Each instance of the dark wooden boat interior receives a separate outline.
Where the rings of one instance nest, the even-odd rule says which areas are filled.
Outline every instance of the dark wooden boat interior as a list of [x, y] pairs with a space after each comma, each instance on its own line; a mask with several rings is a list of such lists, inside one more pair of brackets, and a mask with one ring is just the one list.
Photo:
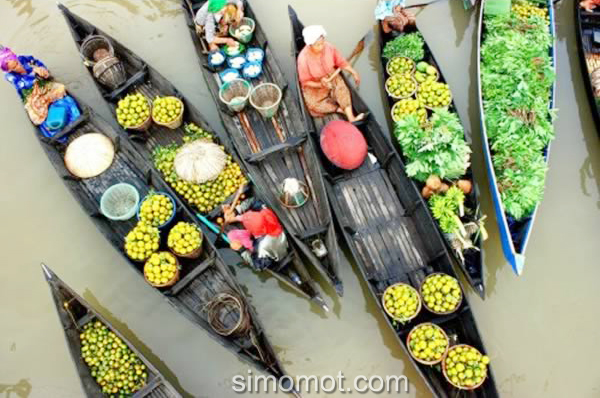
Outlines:
[[[588, 60], [594, 58], [598, 60], [597, 64], [600, 68], [600, 8], [590, 12], [580, 7], [580, 1], [574, 1], [576, 23], [577, 41], [577, 45], [580, 58], [583, 78], [597, 132], [600, 137], [600, 96], [594, 95], [594, 87], [592, 81], [592, 74], [594, 71], [588, 65]], [[600, 79], [600, 71], [597, 78]]]
[[[433, 221], [444, 240], [448, 244], [450, 253], [454, 256], [456, 261], [460, 266], [469, 282], [476, 292], [483, 298], [485, 297], [485, 272], [482, 251], [482, 240], [480, 236], [474, 243], [475, 248], [469, 249], [463, 253], [464, 261], [458, 256], [440, 229], [436, 221]], [[479, 189], [477, 184], [471, 166], [463, 177], [473, 182], [473, 190], [467, 197], [465, 204], [467, 208], [474, 210], [473, 217], [469, 217], [469, 221], [475, 221], [482, 218], [479, 202]], [[425, 54], [424, 61], [435, 67], [439, 73], [439, 77], [438, 81], [446, 83], [442, 71], [425, 40]], [[380, 25], [380, 34], [381, 54], [386, 43], [394, 39], [398, 34], [394, 32], [386, 35]], [[386, 114], [392, 132], [394, 123], [391, 117], [390, 111], [395, 102], [393, 98], [386, 96], [388, 100], [389, 108]], [[404, 162], [406, 161], [400, 146], [393, 136], [391, 140]], [[382, 66], [382, 71], [386, 71], [387, 60], [381, 56]], [[405, 33], [419, 32], [417, 27], [405, 29]], [[415, 180], [412, 180], [419, 190], [423, 188], [424, 184]], [[465, 139], [471, 148], [472, 144], [470, 137], [465, 132]], [[457, 113], [454, 100], [449, 108], [452, 112]], [[388, 77], [387, 72], [384, 76]]]
[[[192, 122], [208, 132], [213, 132], [197, 108], [192, 104], [164, 77], [130, 50], [115, 40], [109, 35], [63, 7], [61, 9], [68, 23], [78, 49], [85, 38], [90, 35], [99, 34], [109, 39], [115, 50], [115, 54], [124, 64], [128, 79], [122, 86], [114, 90], [109, 89], [98, 82], [87, 68], [96, 85], [113, 113], [120, 98], [130, 92], [140, 92], [148, 98], [154, 98], [158, 96], [176, 96], [184, 102], [184, 123], [181, 127], [173, 130], [153, 123], [146, 133], [133, 133], [121, 132], [122, 139], [129, 141], [142, 158], [148, 167], [153, 167], [152, 152], [157, 145], [182, 144], [186, 133], [183, 126], [185, 123]], [[302, 296], [310, 299], [326, 310], [328, 309], [318, 290], [317, 286], [308, 272], [294, 245], [290, 245], [288, 256], [271, 268], [266, 268], [267, 272]], [[240, 161], [227, 136], [222, 134], [214, 138], [221, 143], [243, 169], [243, 165]], [[263, 191], [253, 184], [249, 184], [246, 194], [250, 196], [256, 196], [265, 203]], [[217, 216], [222, 216], [221, 205], [205, 216], [215, 224]], [[216, 238], [216, 234], [201, 223], [200, 225], [206, 235]], [[226, 246], [224, 241], [219, 239], [215, 242], [222, 248]], [[187, 203], [184, 197], [178, 196], [182, 203]], [[226, 200], [231, 203], [234, 195]]]
[[82, 298], [78, 295], [67, 285], [46, 265], [42, 264], [44, 276], [48, 283], [61, 325], [62, 325], [69, 350], [86, 396], [91, 397], [100, 397], [105, 396], [82, 357], [80, 334], [84, 325], [90, 322], [99, 321], [113, 332], [137, 355], [147, 368], [148, 374], [147, 384], [132, 396], [136, 398], [146, 397], [151, 398], [176, 398], [181, 396], [177, 391], [151, 363], [109, 322], [98, 313]]
[[[198, 36], [193, 20], [197, 11], [205, 4], [206, 0], [182, 0], [187, 22], [208, 87], [217, 105], [222, 121], [236, 148], [242, 158], [253, 181], [264, 190], [269, 205], [276, 213], [287, 229], [292, 234], [303, 254], [314, 267], [332, 284], [339, 295], [343, 295], [343, 286], [338, 274], [339, 265], [342, 261], [327, 195], [315, 156], [312, 142], [307, 137], [302, 112], [292, 93], [287, 89], [288, 85], [274, 55], [269, 47], [267, 38], [249, 3], [245, 2], [244, 14], [256, 22], [253, 40], [246, 46], [262, 48], [265, 53], [262, 76], [249, 82], [254, 86], [267, 82], [274, 83], [282, 89], [283, 97], [277, 114], [270, 120], [266, 120], [250, 104], [239, 114], [232, 113], [219, 99], [219, 92], [221, 81], [218, 73], [222, 70], [209, 67], [206, 43]], [[284, 207], [278, 199], [280, 187], [284, 179], [292, 177], [298, 179], [309, 187], [311, 194], [308, 202], [303, 206], [292, 209]], [[313, 251], [313, 244], [320, 241], [324, 243], [328, 253], [319, 259]], [[255, 136], [259, 148], [253, 148], [252, 141]]]
[[[135, 262], [128, 258], [124, 250], [124, 238], [137, 222], [136, 217], [123, 221], [113, 221], [100, 214], [99, 205], [101, 197], [108, 188], [117, 183], [127, 183], [134, 186], [142, 198], [151, 190], [169, 193], [175, 200], [177, 210], [173, 223], [180, 221], [196, 223], [195, 217], [183, 204], [146, 161], [131, 145], [127, 140], [121, 138], [114, 128], [96, 114], [80, 100], [77, 105], [83, 110], [82, 116], [64, 129], [61, 137], [66, 137], [67, 141], [58, 140], [58, 135], [52, 139], [46, 139], [35, 130], [37, 136], [50, 161], [71, 192], [97, 227], [116, 250], [120, 252], [129, 265], [133, 269], [143, 278], [143, 263]], [[203, 239], [203, 252], [199, 259], [180, 259], [180, 280], [170, 288], [158, 290], [149, 286], [148, 288], [158, 292], [181, 313], [192, 322], [205, 330], [219, 342], [244, 360], [279, 377], [284, 374], [272, 348], [254, 311], [218, 251], [209, 239]], [[112, 165], [104, 172], [96, 177], [85, 179], [76, 178], [66, 169], [63, 159], [64, 151], [69, 143], [81, 135], [99, 132], [110, 138], [115, 146], [115, 155]], [[203, 307], [222, 292], [236, 296], [246, 305], [254, 336], [248, 334], [224, 336], [217, 333], [210, 325], [207, 314]], [[231, 312], [221, 319], [228, 328], [238, 323], [238, 314]], [[166, 247], [166, 233], [161, 233], [162, 247]]]
[[[443, 328], [453, 341], [471, 345], [483, 352], [485, 348], [466, 297], [456, 312], [446, 316], [437, 316], [423, 309], [417, 317], [407, 324], [393, 323], [382, 308], [381, 297], [388, 286], [400, 282], [407, 283], [418, 289], [425, 277], [431, 273], [442, 272], [456, 277], [448, 250], [430, 216], [427, 208], [415, 186], [405, 174], [403, 163], [390, 141], [370, 113], [366, 120], [357, 124], [368, 144], [369, 155], [361, 167], [350, 172], [333, 167], [321, 152], [319, 157], [326, 176], [325, 180], [336, 218], [364, 279], [388, 324], [394, 331], [398, 341], [408, 355], [406, 344], [407, 335], [414, 326], [423, 322], [432, 322]], [[480, 388], [472, 392], [458, 390], [447, 383], [439, 369], [419, 364], [410, 358], [434, 396], [446, 398], [463, 397], [499, 397], [490, 367], [487, 379]], [[302, 31], [304, 27], [294, 10], [289, 6], [295, 59], [304, 45]], [[338, 114], [322, 118], [309, 118], [309, 133], [316, 141], [323, 126], [330, 120], [339, 119]], [[348, 82], [352, 95], [352, 100], [356, 113], [369, 112], [368, 107]]]

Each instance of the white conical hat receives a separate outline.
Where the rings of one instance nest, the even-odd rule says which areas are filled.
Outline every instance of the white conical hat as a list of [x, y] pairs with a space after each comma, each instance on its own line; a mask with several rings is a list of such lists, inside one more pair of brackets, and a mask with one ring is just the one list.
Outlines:
[[216, 144], [206, 140], [196, 140], [182, 146], [178, 151], [175, 158], [174, 163], [175, 170], [178, 177], [185, 181], [198, 184], [213, 180], [222, 172], [226, 164], [227, 156], [221, 147]]
[[108, 137], [100, 133], [89, 133], [81, 136], [73, 140], [68, 146], [65, 152], [64, 161], [67, 169], [74, 175], [80, 178], [91, 178], [99, 175], [109, 168], [113, 161], [115, 152], [113, 143]]

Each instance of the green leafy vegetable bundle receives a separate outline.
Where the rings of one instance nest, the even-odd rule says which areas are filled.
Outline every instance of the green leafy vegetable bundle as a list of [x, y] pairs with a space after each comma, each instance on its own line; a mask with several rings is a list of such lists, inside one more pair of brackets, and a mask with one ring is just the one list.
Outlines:
[[406, 170], [408, 176], [423, 182], [431, 175], [436, 175], [443, 179], [455, 179], [464, 175], [469, 165], [471, 151], [464, 138], [463, 128], [457, 115], [445, 109], [440, 108], [433, 111], [429, 125], [422, 127], [418, 119], [413, 115], [406, 116], [395, 124], [394, 134], [408, 162]]
[[385, 45], [382, 56], [387, 59], [390, 59], [396, 56], [408, 57], [417, 62], [423, 59], [425, 55], [424, 48], [424, 40], [422, 36], [418, 31], [413, 33], [405, 34], [399, 36]]
[[499, 189], [506, 212], [515, 219], [521, 219], [530, 215], [542, 198], [545, 180], [546, 166], [544, 151], [554, 136], [552, 123], [555, 111], [549, 109], [550, 96], [555, 77], [550, 51], [553, 41], [546, 19], [535, 14], [523, 19], [513, 11], [510, 15], [485, 16], [485, 34], [481, 52], [481, 75], [486, 127]]

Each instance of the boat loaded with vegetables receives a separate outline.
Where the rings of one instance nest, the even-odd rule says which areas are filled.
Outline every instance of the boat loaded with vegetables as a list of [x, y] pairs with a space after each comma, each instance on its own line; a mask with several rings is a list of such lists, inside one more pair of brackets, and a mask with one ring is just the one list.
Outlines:
[[419, 30], [412, 24], [406, 24], [402, 32], [392, 31], [388, 33], [381, 30], [381, 58], [386, 77], [385, 87], [391, 111], [392, 139], [406, 166], [406, 172], [421, 192], [435, 221], [470, 283], [478, 294], [483, 298], [485, 294], [485, 271], [482, 253], [482, 243], [487, 237], [484, 222], [485, 218], [480, 209], [478, 189], [471, 166], [471, 142], [467, 137], [454, 105], [451, 92], [431, 51]]
[[551, 142], [554, 136], [553, 120], [555, 116], [554, 104], [555, 86], [555, 36], [553, 4], [551, 0], [513, 0], [511, 8], [509, 3], [484, 1], [479, 14], [478, 69], [480, 104], [484, 153], [504, 255], [518, 276], [523, 272], [526, 251], [539, 205], [543, 196]]
[[[347, 140], [340, 140], [337, 146], [344, 146], [351, 135], [356, 146], [364, 146], [364, 157], [354, 168], [341, 169], [330, 162], [331, 153], [324, 149], [319, 156], [333, 210], [364, 280], [400, 344], [408, 354], [434, 396], [446, 398], [461, 396], [460, 390], [468, 390], [471, 397], [499, 397], [481, 338], [472, 311], [453, 270], [453, 259], [436, 226], [420, 193], [407, 175], [402, 160], [356, 91], [349, 84], [355, 114], [366, 113], [366, 119], [354, 125], [342, 120], [340, 115], [332, 114], [323, 118], [308, 117], [310, 135], [316, 141], [325, 142], [331, 133], [343, 128]], [[289, 7], [294, 47], [294, 58], [304, 48], [303, 27], [294, 10]]]
[[[261, 190], [249, 182], [226, 135], [218, 136], [212, 133], [198, 110], [178, 92], [172, 84], [135, 54], [93, 25], [62, 7], [63, 12], [79, 51], [85, 53], [90, 40], [96, 40], [111, 48], [123, 67], [123, 79], [117, 87], [107, 85], [91, 70], [97, 87], [114, 113], [119, 124], [128, 131], [121, 136], [132, 144], [148, 165], [152, 164], [180, 200], [197, 214], [203, 231], [207, 236], [221, 236], [215, 243], [230, 242], [241, 233], [234, 226], [224, 224], [223, 204], [238, 208], [248, 208], [257, 203], [265, 202]], [[285, 253], [276, 258], [259, 243], [237, 238], [246, 243], [239, 248], [244, 260], [258, 270], [264, 269], [300, 294], [327, 310], [327, 306], [318, 291], [315, 283], [302, 262], [294, 245], [287, 246]], [[141, 124], [147, 124], [142, 131], [131, 128]], [[187, 233], [175, 235], [187, 237]]]
[[577, 45], [580, 57], [582, 74], [592, 113], [596, 126], [597, 133], [600, 135], [600, 40], [598, 36], [600, 32], [600, 1], [596, 0], [586, 0], [584, 1], [575, 1], [575, 11], [576, 27], [578, 41]]
[[153, 398], [177, 398], [181, 396], [177, 391], [153, 365], [107, 320], [96, 311], [59, 278], [46, 265], [42, 264], [44, 276], [49, 285], [52, 296], [73, 362], [77, 370], [85, 395], [89, 397], [115, 396], [129, 396]]
[[[267, 42], [267, 38], [249, 3], [243, 2], [244, 17], [239, 26], [229, 29], [230, 40], [236, 42], [235, 46], [228, 45], [218, 50], [211, 50], [194, 22], [196, 13], [206, 5], [207, 0], [182, 0], [182, 4], [203, 73], [226, 130], [243, 161], [253, 181], [263, 189], [268, 203], [285, 226], [305, 257], [334, 287], [339, 296], [343, 294], [343, 288], [338, 269], [342, 260], [326, 192], [315, 155], [312, 142], [307, 137], [300, 107], [293, 93], [287, 89], [286, 80]], [[259, 67], [259, 73], [248, 73], [246, 68]]]

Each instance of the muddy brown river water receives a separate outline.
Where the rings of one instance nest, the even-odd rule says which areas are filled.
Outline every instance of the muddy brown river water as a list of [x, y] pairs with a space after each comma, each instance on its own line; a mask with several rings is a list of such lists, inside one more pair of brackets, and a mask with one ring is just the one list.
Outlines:
[[[577, 59], [572, 0], [564, 0], [557, 13], [558, 116], [546, 192], [530, 243], [524, 276], [517, 278], [503, 259], [482, 161], [476, 91], [475, 14], [464, 11], [460, 0], [447, 0], [429, 7], [418, 15], [418, 23], [433, 50], [454, 93], [461, 118], [474, 136], [474, 166], [483, 194], [484, 211], [489, 215], [490, 238], [485, 246], [488, 286], [486, 301], [481, 300], [471, 291], [467, 291], [492, 363], [501, 396], [515, 398], [561, 397], [595, 398], [600, 396], [600, 376], [598, 369], [600, 322], [598, 315], [600, 264], [595, 248], [600, 244], [600, 143], [591, 118]], [[0, 176], [3, 187], [0, 194], [0, 397], [67, 398], [84, 396], [38, 263], [43, 261], [69, 284], [120, 327], [187, 397], [238, 397], [231, 389], [231, 378], [237, 374], [247, 375], [247, 366], [172, 309], [133, 272], [88, 219], [57, 176], [38, 143], [11, 85], [0, 83]], [[348, 262], [342, 271], [346, 296], [334, 302], [332, 290], [326, 290], [333, 311], [325, 316], [305, 300], [281, 288], [275, 280], [263, 278], [244, 268], [236, 270], [237, 276], [258, 311], [285, 367], [291, 375], [335, 375], [342, 370], [348, 380], [358, 376], [405, 374], [411, 382], [407, 396], [423, 398], [431, 396], [385, 324], [367, 290], [357, 277], [357, 268]], [[145, 58], [203, 110], [210, 124], [221, 129], [217, 113], [203, 80], [178, 0], [64, 1], [75, 12], [90, 20]], [[43, 60], [56, 77], [108, 119], [110, 115], [87, 74], [53, 0], [0, 0], [0, 43]], [[349, 54], [358, 39], [373, 27], [372, 12], [376, 0], [250, 0], [270, 39], [273, 48], [291, 79], [293, 65], [286, 4], [291, 3], [305, 23], [325, 24], [330, 40]], [[381, 124], [386, 124], [378, 74], [377, 50], [373, 48], [355, 64], [363, 79], [361, 91]], [[326, 396], [348, 396], [338, 392]]]

